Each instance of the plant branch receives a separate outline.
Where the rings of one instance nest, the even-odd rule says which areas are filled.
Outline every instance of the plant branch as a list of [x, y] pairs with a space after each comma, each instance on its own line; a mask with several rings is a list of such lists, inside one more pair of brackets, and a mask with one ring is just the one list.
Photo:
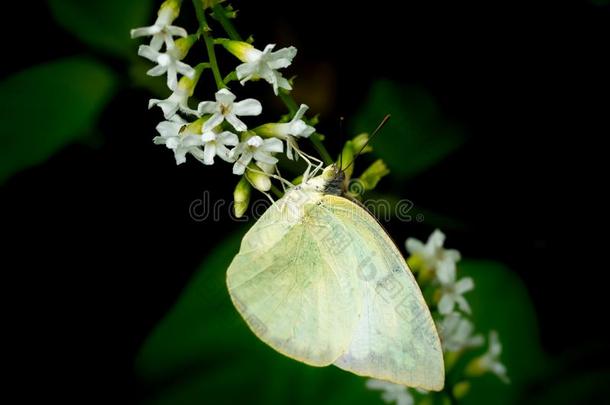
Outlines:
[[216, 85], [219, 90], [226, 87], [219, 70], [214, 47], [214, 41], [210, 34], [211, 30], [207, 22], [203, 5], [202, 0], [192, 0], [200, 27], [199, 34], [202, 36], [205, 43], [211, 67]]

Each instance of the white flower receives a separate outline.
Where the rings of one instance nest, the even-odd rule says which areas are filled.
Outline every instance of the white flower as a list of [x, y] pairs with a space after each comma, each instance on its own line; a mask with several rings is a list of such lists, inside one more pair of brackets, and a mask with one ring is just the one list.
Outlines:
[[187, 123], [176, 114], [171, 120], [162, 122], [157, 125], [156, 129], [161, 136], [158, 136], [153, 139], [154, 144], [165, 144], [167, 148], [173, 150], [176, 162], [178, 165], [186, 161], [186, 154], [189, 153], [196, 157], [198, 160], [203, 161], [204, 155], [204, 151], [200, 148], [203, 143], [200, 135], [188, 133], [183, 129]]
[[196, 116], [196, 111], [188, 107], [188, 99], [190, 95], [190, 90], [182, 87], [181, 84], [184, 78], [182, 78], [173, 92], [168, 98], [163, 100], [155, 99], [150, 99], [148, 107], [149, 109], [156, 105], [162, 109], [165, 118], [169, 119], [179, 111]]
[[262, 52], [252, 46], [248, 47], [242, 47], [243, 51], [240, 59], [245, 62], [236, 68], [236, 74], [242, 85], [249, 80], [254, 80], [260, 78], [264, 79], [273, 86], [274, 93], [278, 96], [278, 88], [289, 90], [293, 89], [290, 84], [277, 70], [289, 66], [297, 52], [295, 47], [284, 48], [274, 52], [272, 51], [276, 44], [268, 44]]
[[484, 341], [483, 336], [479, 335], [473, 335], [474, 330], [474, 326], [471, 321], [470, 321], [459, 314], [454, 312], [444, 317], [440, 323], [438, 329], [441, 336], [441, 340], [444, 351], [449, 352], [456, 352], [468, 348], [480, 347]]
[[372, 379], [368, 379], [366, 382], [366, 387], [371, 390], [377, 390], [382, 391], [381, 398], [387, 403], [394, 403], [397, 405], [414, 405], [414, 398], [407, 388], [404, 386], [380, 380]]
[[469, 277], [463, 278], [456, 282], [455, 275], [455, 271], [452, 272], [452, 277], [444, 281], [441, 281], [441, 287], [442, 293], [441, 298], [438, 304], [438, 309], [441, 314], [445, 315], [450, 314], [453, 310], [456, 303], [463, 312], [470, 313], [470, 307], [463, 294], [474, 289], [474, 281]]
[[171, 90], [175, 90], [177, 86], [177, 72], [191, 79], [194, 79], [196, 73], [195, 69], [185, 63], [180, 61], [184, 55], [184, 50], [177, 46], [168, 47], [166, 53], [161, 53], [150, 46], [143, 45], [138, 48], [138, 55], [142, 56], [158, 64], [146, 72], [151, 76], [158, 76], [167, 73], [167, 85]]
[[478, 366], [485, 371], [491, 372], [500, 378], [504, 383], [509, 383], [509, 379], [507, 375], [507, 371], [505, 365], [500, 362], [499, 358], [502, 352], [502, 346], [496, 331], [492, 330], [489, 335], [488, 345], [489, 345], [488, 351], [478, 359]]
[[441, 231], [437, 229], [430, 236], [426, 244], [414, 238], [407, 239], [406, 244], [407, 250], [413, 255], [417, 255], [429, 269], [435, 270], [437, 277], [441, 283], [455, 278], [456, 262], [460, 260], [460, 254], [457, 250], [451, 249], [445, 249], [443, 246], [445, 240], [445, 236]]
[[176, 5], [174, 1], [168, 1], [162, 5], [158, 12], [158, 16], [155, 22], [152, 26], [137, 28], [131, 30], [131, 38], [135, 38], [145, 36], [153, 36], [149, 46], [155, 51], [159, 51], [165, 42], [167, 48], [174, 46], [173, 36], [185, 37], [188, 35], [186, 30], [183, 28], [171, 25], [172, 23], [178, 15], [179, 9], [179, 5]]
[[231, 132], [225, 131], [217, 133], [214, 130], [206, 131], [200, 136], [204, 146], [203, 163], [207, 165], [212, 165], [214, 162], [214, 157], [218, 156], [222, 159], [228, 162], [233, 162], [230, 156], [230, 150], [225, 146], [236, 146], [239, 142], [238, 136]]
[[234, 104], [236, 96], [227, 89], [223, 88], [215, 93], [216, 102], [209, 101], [201, 102], [198, 107], [198, 112], [200, 115], [207, 114], [213, 114], [204, 125], [204, 132], [219, 125], [225, 120], [231, 124], [237, 131], [247, 131], [247, 126], [236, 116], [254, 116], [259, 115], [262, 111], [262, 106], [260, 102], [252, 98], [243, 100]]
[[310, 136], [315, 132], [315, 128], [306, 124], [302, 118], [309, 107], [305, 104], [301, 104], [291, 121], [284, 123], [270, 123], [262, 125], [255, 129], [256, 132], [267, 137], [276, 137], [285, 140], [287, 145], [287, 156], [289, 159], [293, 159], [293, 155], [292, 150], [298, 148], [295, 138], [301, 137], [306, 138]]
[[252, 136], [246, 141], [239, 144], [236, 148], [231, 151], [230, 157], [237, 160], [233, 167], [233, 173], [237, 175], [242, 175], [253, 158], [257, 163], [265, 172], [270, 173], [274, 165], [277, 163], [278, 159], [272, 156], [272, 153], [278, 153], [283, 151], [283, 144], [279, 139], [275, 138], [263, 139], [258, 136]]

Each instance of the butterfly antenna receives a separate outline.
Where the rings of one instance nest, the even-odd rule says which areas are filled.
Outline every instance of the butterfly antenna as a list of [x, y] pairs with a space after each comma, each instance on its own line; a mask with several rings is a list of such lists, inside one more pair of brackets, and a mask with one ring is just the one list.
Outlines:
[[[344, 129], [343, 131], [344, 125], [344, 118], [342, 115], [339, 120], [339, 131], [340, 139], [343, 141], [345, 138]], [[339, 154], [338, 165], [339, 170], [342, 170], [342, 161], [343, 156], [342, 149]]]
[[391, 116], [390, 114], [387, 114], [369, 137], [366, 142], [356, 154], [353, 158], [349, 165], [345, 167], [344, 171], [348, 169], [362, 153], [369, 144], [371, 141], [380, 131], [385, 125], [387, 123]]

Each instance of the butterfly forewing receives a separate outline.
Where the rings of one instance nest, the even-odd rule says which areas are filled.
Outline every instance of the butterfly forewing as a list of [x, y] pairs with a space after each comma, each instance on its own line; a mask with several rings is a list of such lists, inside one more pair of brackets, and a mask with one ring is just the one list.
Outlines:
[[273, 206], [266, 212], [244, 237], [240, 251], [231, 264], [227, 274], [227, 284], [233, 302], [254, 333], [262, 340], [281, 353], [310, 365], [323, 366], [331, 364], [342, 354], [349, 342], [357, 321], [357, 312], [353, 309], [359, 306], [360, 297], [358, 281], [340, 274], [357, 263], [354, 255], [332, 255], [319, 236], [330, 227], [344, 227], [341, 223], [333, 224], [332, 214], [322, 211], [315, 201], [307, 199], [302, 205], [298, 214]]

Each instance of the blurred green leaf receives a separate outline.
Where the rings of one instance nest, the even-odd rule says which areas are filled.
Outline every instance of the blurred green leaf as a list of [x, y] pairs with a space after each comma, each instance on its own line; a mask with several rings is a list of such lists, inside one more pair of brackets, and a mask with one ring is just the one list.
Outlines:
[[393, 174], [403, 179], [413, 176], [432, 167], [461, 145], [464, 140], [464, 136], [459, 129], [445, 121], [441, 115], [435, 101], [429, 93], [422, 89], [405, 85], [387, 80], [378, 80], [373, 84], [366, 102], [356, 115], [352, 132], [357, 133], [374, 129], [386, 114], [391, 114], [391, 118], [376, 138], [372, 141], [375, 151], [388, 165]]
[[19, 170], [42, 162], [59, 149], [91, 129], [100, 113], [115, 91], [116, 79], [112, 71], [93, 60], [82, 58], [68, 58], [29, 68], [0, 82], [0, 94], [4, 95], [0, 101], [0, 122], [2, 147], [0, 151], [0, 182]]
[[243, 233], [238, 233], [215, 248], [210, 256], [206, 259], [173, 308], [153, 331], [143, 346], [136, 362], [136, 371], [149, 390], [145, 403], [159, 405], [186, 405], [206, 403], [223, 404], [241, 403], [258, 404], [369, 404], [382, 403], [378, 392], [369, 391], [364, 386], [364, 379], [333, 367], [314, 368], [282, 356], [260, 341], [248, 328], [234, 309], [225, 286], [225, 272], [237, 251]]
[[475, 289], [465, 295], [472, 307], [473, 320], [478, 330], [485, 333], [493, 329], [498, 331], [503, 350], [501, 358], [507, 369], [511, 384], [506, 385], [493, 375], [488, 375], [472, 380], [472, 390], [463, 400], [463, 404], [489, 404], [492, 397], [494, 404], [518, 404], [524, 392], [546, 369], [548, 361], [541, 348], [538, 333], [537, 322], [533, 306], [526, 289], [519, 277], [503, 265], [495, 262], [465, 260], [459, 264], [461, 276], [471, 276], [475, 282]]
[[130, 29], [142, 26], [151, 25], [152, 0], [113, 0], [93, 1], [71, 0], [47, 0], [54, 17], [60, 25], [85, 43], [111, 53], [126, 56], [132, 53], [137, 44], [130, 37]]

